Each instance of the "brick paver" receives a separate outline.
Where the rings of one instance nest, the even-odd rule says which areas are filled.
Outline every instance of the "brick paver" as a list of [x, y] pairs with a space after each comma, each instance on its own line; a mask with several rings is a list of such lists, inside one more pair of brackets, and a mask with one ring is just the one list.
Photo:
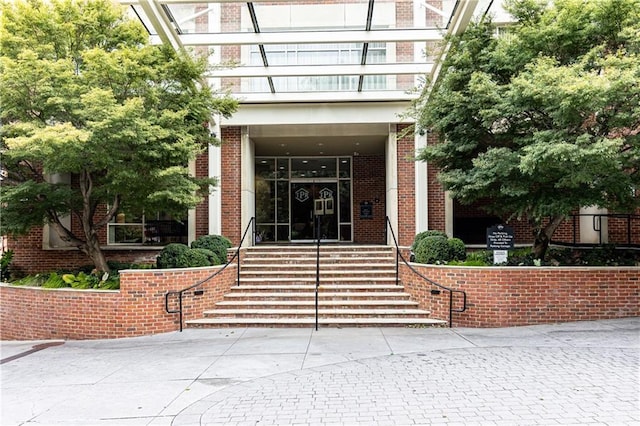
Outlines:
[[538, 425], [543, 424], [577, 424], [640, 425], [640, 417], [638, 376], [640, 360], [636, 349], [596, 348], [477, 347], [425, 353], [385, 356], [274, 375], [227, 388], [208, 397], [186, 410], [174, 420], [174, 425], [204, 425], [363, 424], [398, 425], [421, 424]]

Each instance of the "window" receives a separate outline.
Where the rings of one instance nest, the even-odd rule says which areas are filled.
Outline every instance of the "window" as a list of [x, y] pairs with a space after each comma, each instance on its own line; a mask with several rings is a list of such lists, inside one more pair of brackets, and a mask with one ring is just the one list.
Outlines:
[[161, 212], [147, 213], [139, 216], [122, 211], [108, 224], [108, 245], [164, 245], [172, 243], [188, 244], [188, 221], [186, 212], [178, 218]]
[[[269, 65], [275, 66], [298, 65], [350, 64], [360, 64], [363, 47], [363, 43], [343, 43], [323, 44], [310, 44], [270, 45], [264, 46]], [[277, 92], [335, 91], [358, 91], [359, 75], [341, 75], [339, 76], [313, 76], [291, 77], [278, 77], [273, 79]], [[386, 50], [385, 43], [369, 43], [367, 58], [367, 63], [384, 63], [386, 59]], [[386, 89], [386, 76], [365, 76], [363, 84], [363, 90], [371, 89], [380, 90]], [[269, 90], [267, 78], [252, 78], [250, 92], [264, 92]], [[250, 53], [250, 65], [259, 66], [263, 64], [260, 52], [257, 46], [252, 46]]]

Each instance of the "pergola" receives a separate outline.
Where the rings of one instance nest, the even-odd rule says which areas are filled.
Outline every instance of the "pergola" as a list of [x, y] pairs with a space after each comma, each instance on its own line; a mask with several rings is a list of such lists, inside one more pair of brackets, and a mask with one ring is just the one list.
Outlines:
[[[208, 77], [213, 84], [223, 88], [226, 82], [235, 82], [230, 90], [245, 103], [408, 101], [417, 97], [416, 87], [437, 80], [442, 60], [449, 48], [444, 41], [447, 34], [461, 34], [472, 20], [488, 13], [500, 13], [500, 7], [491, 0], [290, 0], [238, 2], [231, 0], [202, 1], [194, 0], [119, 0], [136, 14], [149, 32], [152, 42], [169, 44], [176, 49], [206, 49], [212, 53], [212, 63], [223, 64], [228, 58], [225, 52], [244, 52], [245, 61], [236, 60], [233, 66], [216, 66]], [[321, 85], [285, 84], [293, 79], [298, 82], [347, 76], [350, 80], [348, 86], [328, 90]], [[287, 58], [300, 51], [307, 51], [305, 64]], [[393, 54], [376, 55], [375, 48], [393, 46]], [[323, 50], [326, 46], [343, 51], [339, 59]], [[393, 84], [366, 84], [375, 76]]]

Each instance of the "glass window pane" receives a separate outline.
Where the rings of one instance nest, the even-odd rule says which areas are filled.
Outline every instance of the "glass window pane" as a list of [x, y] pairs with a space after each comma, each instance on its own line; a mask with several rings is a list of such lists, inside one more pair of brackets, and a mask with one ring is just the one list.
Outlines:
[[343, 224], [341, 225], [340, 226], [340, 240], [343, 241], [350, 241], [352, 240], [351, 231], [351, 225], [349, 224]]
[[344, 157], [339, 159], [339, 177], [342, 178], [350, 178], [351, 176], [351, 158], [347, 157]]
[[281, 158], [277, 160], [277, 177], [280, 179], [288, 179], [289, 173], [289, 160], [286, 158]]
[[273, 242], [275, 237], [275, 225], [268, 225], [260, 224], [256, 226], [256, 243], [269, 242]]
[[274, 159], [270, 158], [256, 158], [256, 162], [255, 169], [256, 178], [260, 177], [263, 178], [275, 178], [275, 163]]
[[277, 241], [285, 242], [289, 241], [289, 226], [287, 225], [278, 225], [277, 228]]
[[277, 181], [277, 195], [278, 193], [277, 202], [277, 223], [287, 223], [289, 220], [289, 181]]
[[339, 189], [340, 197], [340, 222], [351, 222], [351, 182], [348, 180], [341, 180]]
[[275, 185], [275, 181], [260, 179], [256, 179], [256, 219], [257, 223], [271, 223], [275, 222], [275, 204], [276, 200]]

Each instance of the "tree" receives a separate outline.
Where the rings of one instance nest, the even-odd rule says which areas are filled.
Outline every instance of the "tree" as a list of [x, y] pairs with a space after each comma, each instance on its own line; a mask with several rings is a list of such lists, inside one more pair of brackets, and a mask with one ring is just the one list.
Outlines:
[[460, 202], [468, 204], [490, 198], [486, 208], [491, 213], [528, 220], [534, 231], [534, 255], [543, 258], [553, 233], [565, 218], [578, 207], [595, 205], [620, 211], [631, 211], [639, 205], [637, 194], [640, 183], [640, 3], [636, 0], [607, 0], [586, 2], [578, 0], [559, 0], [550, 5], [534, 0], [513, 0], [506, 3], [517, 23], [504, 29], [505, 35], [496, 37], [496, 29], [489, 19], [473, 23], [463, 35], [450, 39], [452, 47], [443, 65], [443, 75], [430, 92], [425, 88], [411, 110], [419, 128], [432, 128], [441, 140], [419, 152], [417, 158], [438, 166], [440, 183]]
[[[209, 143], [218, 143], [207, 127], [215, 112], [227, 117], [235, 111], [237, 103], [226, 94], [219, 93], [202, 83], [208, 60], [163, 46], [149, 46], [148, 35], [140, 23], [129, 19], [122, 7], [107, 0], [21, 0], [3, 4], [0, 31], [0, 95], [2, 128], [0, 134], [3, 179], [0, 202], [2, 206], [0, 234], [20, 235], [48, 223], [63, 239], [86, 253], [98, 270], [109, 271], [98, 234], [123, 206], [134, 212], [161, 210], [170, 213], [182, 212], [195, 206], [216, 181], [197, 178], [189, 175], [187, 166]], [[81, 225], [77, 228], [66, 227], [62, 218], [69, 215]], [[55, 175], [71, 176], [71, 184], [56, 183]]]

